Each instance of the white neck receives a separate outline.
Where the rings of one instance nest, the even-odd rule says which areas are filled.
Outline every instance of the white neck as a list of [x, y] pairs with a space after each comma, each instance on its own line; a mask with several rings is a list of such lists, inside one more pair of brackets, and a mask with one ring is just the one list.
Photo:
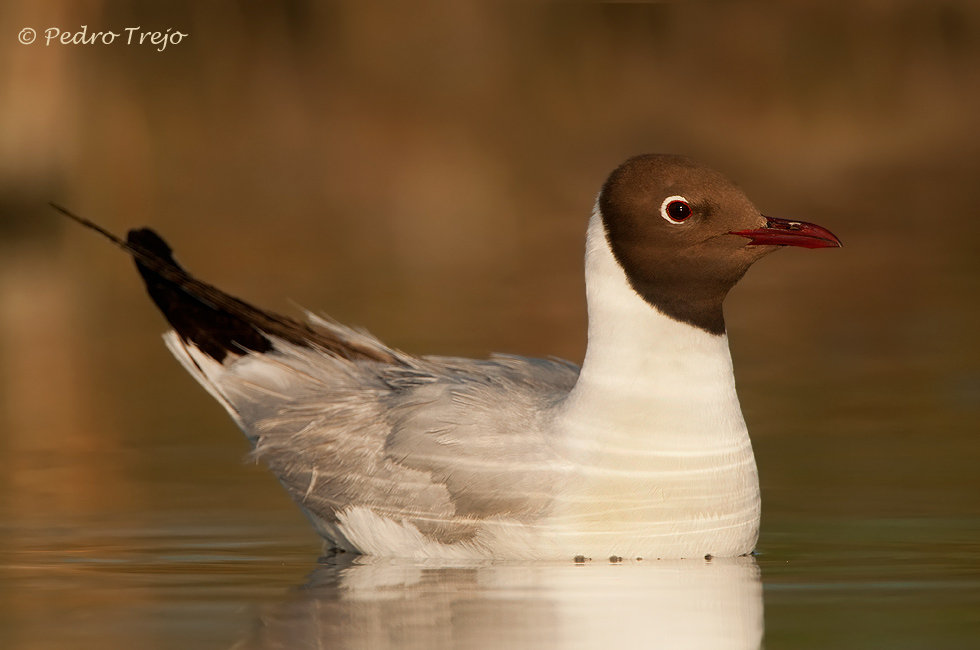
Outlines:
[[635, 293], [612, 253], [597, 211], [590, 222], [586, 260], [587, 293], [589, 309], [589, 345], [579, 379], [558, 414], [557, 425], [571, 478], [550, 514], [562, 548], [598, 558], [610, 555], [666, 557], [693, 557], [706, 554], [737, 555], [751, 551], [757, 539], [760, 511], [759, 488], [753, 453], [737, 399], [726, 335], [714, 335], [663, 315]]
[[588, 349], [578, 381], [565, 404], [564, 415], [570, 434], [582, 446], [595, 445], [605, 450], [705, 453], [722, 453], [749, 444], [736, 393], [727, 335], [715, 335], [664, 315], [641, 298], [629, 284], [625, 273], [612, 254], [597, 207], [589, 223], [586, 258], [586, 282], [589, 316]]

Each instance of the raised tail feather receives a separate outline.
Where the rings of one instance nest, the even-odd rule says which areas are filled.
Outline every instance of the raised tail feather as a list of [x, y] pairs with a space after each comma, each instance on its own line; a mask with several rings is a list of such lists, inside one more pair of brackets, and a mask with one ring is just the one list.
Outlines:
[[155, 232], [147, 228], [131, 230], [124, 241], [96, 224], [52, 202], [53, 208], [87, 228], [97, 232], [132, 255], [150, 296], [184, 343], [193, 345], [219, 363], [229, 354], [240, 355], [247, 352], [265, 353], [273, 348], [271, 336], [302, 347], [315, 347], [352, 361], [373, 361], [402, 365], [404, 361], [402, 355], [370, 340], [345, 335], [346, 328], [315, 327], [291, 318], [257, 308], [193, 277], [174, 260], [171, 247]]

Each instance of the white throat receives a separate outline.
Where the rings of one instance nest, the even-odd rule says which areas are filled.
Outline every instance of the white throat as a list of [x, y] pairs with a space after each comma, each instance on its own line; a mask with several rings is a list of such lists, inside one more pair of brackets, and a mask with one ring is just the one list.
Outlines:
[[607, 449], [611, 446], [637, 450], [716, 451], [747, 445], [747, 434], [736, 394], [727, 335], [715, 335], [668, 317], [643, 300], [630, 285], [624, 271], [612, 254], [597, 206], [591, 218], [587, 237], [586, 280], [589, 320], [588, 346], [580, 377], [566, 403], [565, 417], [576, 425], [572, 430], [580, 434]]
[[752, 551], [757, 540], [760, 511], [758, 478], [752, 448], [737, 399], [726, 335], [714, 335], [666, 316], [644, 301], [633, 289], [611, 251], [597, 207], [589, 224], [586, 275], [589, 316], [589, 345], [579, 378], [556, 420], [573, 477], [552, 511], [552, 521], [565, 548], [602, 557], [611, 554], [662, 557], [695, 557], [699, 555], [736, 555]]

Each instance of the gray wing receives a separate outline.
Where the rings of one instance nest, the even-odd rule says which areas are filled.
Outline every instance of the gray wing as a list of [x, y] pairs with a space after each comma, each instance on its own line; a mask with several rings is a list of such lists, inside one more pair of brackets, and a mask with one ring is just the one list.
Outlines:
[[557, 488], [563, 465], [549, 438], [554, 408], [574, 385], [578, 369], [564, 362], [505, 357], [476, 361], [436, 357], [418, 358], [393, 350], [369, 335], [314, 316], [303, 322], [257, 308], [194, 277], [174, 260], [170, 246], [152, 229], [132, 230], [125, 242], [90, 221], [63, 211], [79, 223], [103, 235], [132, 255], [151, 297], [174, 329], [164, 337], [168, 346], [185, 368], [224, 406], [253, 442], [255, 458], [263, 459], [326, 536], [337, 512], [360, 506], [411, 524], [437, 541], [452, 542], [474, 535], [481, 520], [493, 517], [531, 518], [543, 511]]
[[264, 461], [303, 508], [328, 524], [344, 509], [360, 505], [397, 521], [408, 521], [432, 539], [449, 544], [472, 537], [487, 517], [508, 517], [526, 521], [543, 514], [559, 485], [564, 465], [553, 447], [551, 417], [577, 379], [577, 368], [567, 362], [499, 356], [483, 361], [434, 357], [402, 357], [402, 364], [346, 360], [330, 353], [277, 341], [273, 352], [243, 356], [224, 371], [220, 381], [223, 400], [255, 445], [254, 456]]
[[567, 396], [578, 375], [577, 368], [567, 362], [497, 355], [488, 361], [428, 358], [429, 371], [420, 377], [392, 366], [386, 374], [393, 391], [387, 399], [389, 432], [385, 446], [385, 458], [402, 466], [431, 474], [432, 481], [446, 486], [457, 516], [483, 518], [492, 516], [525, 517], [541, 514], [556, 488], [556, 477], [563, 465], [554, 448], [552, 420], [557, 405]]

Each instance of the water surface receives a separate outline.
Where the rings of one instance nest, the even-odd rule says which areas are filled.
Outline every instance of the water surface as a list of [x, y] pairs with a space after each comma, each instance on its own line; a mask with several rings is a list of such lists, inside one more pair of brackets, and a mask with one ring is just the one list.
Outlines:
[[[277, 486], [256, 468], [228, 466], [231, 480], [241, 480], [239, 495], [269, 494], [249, 503], [235, 502], [235, 489], [209, 490], [205, 472], [160, 479], [161, 503], [144, 512], [109, 508], [98, 514], [33, 515], [1, 527], [0, 624], [5, 648], [390, 648], [762, 648], [973, 648], [980, 634], [980, 519], [967, 517], [865, 518], [837, 516], [767, 516], [757, 557], [611, 563], [604, 557], [585, 563], [438, 562], [342, 555], [322, 557], [320, 543], [290, 504], [276, 501]], [[210, 466], [222, 473], [224, 449], [184, 449], [157, 455], [160, 474], [172, 472], [179, 459], [197, 458], [188, 469]], [[48, 456], [43, 467], [19, 467], [20, 474], [65, 471], [87, 459]]]

